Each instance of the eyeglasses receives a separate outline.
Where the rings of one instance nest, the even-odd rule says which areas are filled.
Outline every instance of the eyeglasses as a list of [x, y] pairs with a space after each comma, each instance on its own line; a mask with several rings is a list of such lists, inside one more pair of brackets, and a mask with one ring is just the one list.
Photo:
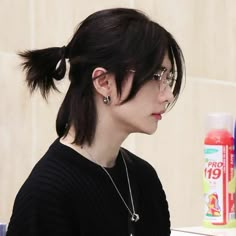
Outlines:
[[172, 71], [168, 72], [166, 76], [163, 75], [167, 72], [167, 68], [166, 67], [162, 67], [153, 75], [153, 79], [159, 81], [160, 81], [160, 91], [164, 91], [167, 87], [168, 86], [170, 87], [172, 92], [173, 92], [176, 82], [177, 78], [176, 77], [176, 72]]
[[[175, 71], [171, 71], [165, 76], [163, 75], [167, 72], [167, 68], [166, 67], [162, 67], [153, 75], [153, 79], [160, 82], [160, 91], [164, 91], [167, 87], [168, 85], [173, 93], [173, 91], [176, 83], [177, 78], [176, 77], [176, 73]], [[136, 71], [131, 69], [130, 72], [135, 73]]]

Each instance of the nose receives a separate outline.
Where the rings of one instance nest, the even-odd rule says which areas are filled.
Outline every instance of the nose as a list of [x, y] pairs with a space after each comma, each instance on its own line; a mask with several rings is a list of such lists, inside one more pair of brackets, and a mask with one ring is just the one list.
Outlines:
[[167, 86], [164, 90], [160, 92], [160, 96], [161, 102], [166, 102], [170, 103], [174, 101], [174, 96], [172, 91], [170, 87], [171, 86]]

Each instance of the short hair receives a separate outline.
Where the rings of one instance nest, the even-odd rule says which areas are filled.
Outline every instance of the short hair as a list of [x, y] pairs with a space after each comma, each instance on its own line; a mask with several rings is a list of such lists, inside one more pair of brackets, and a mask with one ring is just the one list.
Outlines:
[[26, 81], [31, 91], [39, 88], [44, 98], [47, 98], [50, 89], [57, 89], [54, 81], [64, 78], [66, 70], [65, 58], [69, 59], [70, 67], [69, 74], [70, 86], [60, 107], [56, 121], [56, 129], [59, 137], [66, 136], [73, 125], [75, 132], [74, 143], [82, 145], [86, 143], [90, 145], [93, 141], [97, 123], [97, 115], [92, 77], [93, 70], [97, 67], [103, 67], [110, 73], [114, 74], [117, 88], [118, 94], [122, 94], [122, 83], [128, 71], [133, 68], [135, 72], [131, 90], [125, 102], [133, 98], [142, 86], [153, 77], [153, 74], [160, 68], [166, 53], [168, 53], [173, 68], [177, 73], [176, 83], [173, 91], [174, 99], [172, 106], [176, 101], [180, 92], [183, 80], [184, 68], [184, 58], [181, 50], [174, 38], [169, 32], [157, 23], [152, 21], [142, 12], [134, 9], [124, 8], [115, 8], [98, 11], [92, 14], [79, 24], [79, 26], [68, 45], [61, 48], [57, 47], [28, 51], [19, 54], [25, 59], [23, 65], [27, 72]]

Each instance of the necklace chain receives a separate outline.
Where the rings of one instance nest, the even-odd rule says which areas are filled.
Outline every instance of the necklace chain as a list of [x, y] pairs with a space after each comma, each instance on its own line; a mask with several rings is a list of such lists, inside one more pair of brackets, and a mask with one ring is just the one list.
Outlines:
[[106, 169], [106, 168], [99, 164], [92, 156], [87, 150], [82, 147], [81, 147], [89, 156], [96, 164], [100, 166], [107, 175], [111, 181], [111, 182], [116, 190], [120, 198], [129, 212], [131, 216], [131, 221], [136, 222], [140, 219], [139, 214], [136, 213], [135, 210], [133, 198], [130, 182], [128, 170], [126, 162], [124, 157], [123, 156], [122, 151], [120, 151], [121, 153], [122, 158], [125, 168], [126, 175], [128, 184], [130, 198], [132, 207], [132, 212], [131, 210], [128, 206], [122, 195], [119, 190], [112, 177]]

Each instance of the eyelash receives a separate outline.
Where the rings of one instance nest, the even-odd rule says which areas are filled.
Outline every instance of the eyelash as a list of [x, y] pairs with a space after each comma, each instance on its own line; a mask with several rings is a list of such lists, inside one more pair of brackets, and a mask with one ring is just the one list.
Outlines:
[[172, 88], [174, 85], [176, 81], [175, 72], [172, 71], [168, 72], [168, 74], [164, 80], [162, 80], [162, 77], [167, 70], [164, 66], [163, 68], [161, 68], [158, 72], [153, 75], [153, 79], [157, 81], [161, 81], [166, 84], [167, 84]]

